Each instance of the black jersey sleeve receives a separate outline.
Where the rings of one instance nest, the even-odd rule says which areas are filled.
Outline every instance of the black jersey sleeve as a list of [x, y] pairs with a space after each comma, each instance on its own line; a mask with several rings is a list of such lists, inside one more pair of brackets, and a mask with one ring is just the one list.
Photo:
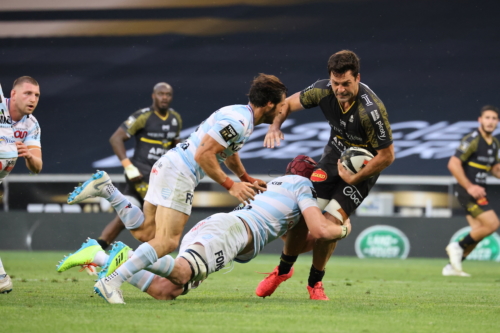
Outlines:
[[500, 149], [500, 142], [497, 138], [493, 137], [493, 141], [495, 142], [495, 146], [496, 150], [494, 151], [495, 159], [495, 163], [493, 164], [496, 164], [500, 163], [500, 155], [499, 157]]
[[140, 129], [144, 128], [146, 121], [149, 117], [151, 114], [151, 110], [148, 108], [144, 109], [142, 109], [135, 112], [130, 116], [128, 118], [125, 122], [122, 123], [121, 128], [122, 128], [131, 136], [135, 135]]
[[175, 136], [174, 140], [180, 140], [180, 133], [182, 129], [182, 119], [179, 113], [172, 109], [170, 109], [170, 111], [175, 118], [178, 124], [178, 128], [176, 134], [176, 138]]
[[306, 109], [312, 108], [318, 106], [320, 101], [325, 97], [329, 95], [333, 94], [333, 90], [331, 88], [330, 81], [327, 79], [317, 81], [311, 85], [300, 92], [300, 102], [302, 106]]
[[362, 99], [361, 105], [359, 107], [359, 116], [361, 120], [361, 123], [367, 135], [368, 141], [374, 149], [378, 150], [389, 147], [393, 143], [392, 132], [388, 118], [388, 115], [385, 107], [383, 103], [372, 95], [370, 96], [373, 101], [366, 103], [366, 99]]
[[[475, 131], [463, 137], [458, 148], [457, 149], [454, 156], [458, 157], [462, 162], [467, 162], [471, 155], [477, 150], [479, 141], [479, 136], [477, 131]], [[498, 155], [497, 158], [498, 160]]]

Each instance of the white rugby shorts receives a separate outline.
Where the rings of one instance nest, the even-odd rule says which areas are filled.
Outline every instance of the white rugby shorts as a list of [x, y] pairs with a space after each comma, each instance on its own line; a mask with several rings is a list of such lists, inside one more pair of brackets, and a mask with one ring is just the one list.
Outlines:
[[183, 237], [179, 252], [180, 257], [188, 246], [197, 243], [204, 245], [208, 268], [208, 275], [221, 269], [238, 256], [238, 253], [244, 249], [248, 241], [248, 234], [244, 223], [237, 217], [233, 215], [225, 213], [219, 213], [208, 217], [198, 223]]
[[156, 206], [161, 206], [173, 209], [181, 212], [187, 215], [191, 215], [192, 205], [194, 196], [195, 178], [187, 168], [181, 168], [185, 164], [180, 157], [175, 153], [169, 152], [161, 157], [153, 166], [150, 175], [148, 190], [144, 200]]

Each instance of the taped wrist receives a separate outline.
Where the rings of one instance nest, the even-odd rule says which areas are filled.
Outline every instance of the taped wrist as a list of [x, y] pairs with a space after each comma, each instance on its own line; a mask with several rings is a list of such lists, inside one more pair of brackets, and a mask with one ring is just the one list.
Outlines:
[[228, 177], [227, 176], [224, 182], [220, 184], [222, 186], [227, 190], [229, 191], [234, 184], [234, 181]]
[[141, 175], [137, 167], [136, 167], [132, 164], [127, 165], [129, 166], [124, 167], [125, 173], [128, 178], [131, 179], [141, 176]]
[[249, 176], [247, 172], [246, 171], [243, 175], [239, 176], [239, 179], [243, 182], [248, 182], [253, 184], [254, 181], [255, 183], [255, 179], [253, 177]]
[[345, 238], [346, 236], [347, 238], [348, 228], [345, 226], [341, 226], [342, 230], [342, 232], [340, 238], [341, 239]]

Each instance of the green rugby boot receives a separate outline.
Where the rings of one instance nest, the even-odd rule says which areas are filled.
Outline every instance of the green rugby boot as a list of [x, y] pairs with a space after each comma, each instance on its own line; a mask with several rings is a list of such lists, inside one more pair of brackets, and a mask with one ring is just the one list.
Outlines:
[[70, 253], [69, 255], [64, 257], [56, 266], [56, 270], [59, 272], [63, 272], [73, 267], [77, 266], [81, 266], [83, 271], [84, 268], [89, 275], [97, 275], [96, 268], [95, 270], [96, 265], [92, 262], [97, 252], [104, 250], [95, 239], [86, 238], [88, 239], [82, 244], [81, 248], [74, 253]]
[[126, 261], [128, 260], [128, 254], [132, 249], [120, 241], [116, 241], [118, 242], [113, 243], [111, 251], [109, 252], [109, 256], [108, 260], [105, 265], [102, 269], [98, 274], [99, 279], [102, 279], [111, 275], [119, 267]]

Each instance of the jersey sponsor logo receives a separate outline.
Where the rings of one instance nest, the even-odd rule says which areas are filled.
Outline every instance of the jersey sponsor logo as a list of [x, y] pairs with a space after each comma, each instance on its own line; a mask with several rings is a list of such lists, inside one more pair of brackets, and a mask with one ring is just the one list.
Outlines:
[[458, 149], [463, 152], [465, 153], [470, 146], [470, 143], [466, 141], [462, 141]]
[[343, 190], [343, 194], [349, 198], [358, 206], [360, 205], [363, 199], [363, 198], [359, 192], [352, 186], [346, 186]]
[[482, 197], [484, 198], [481, 198], [476, 201], [478, 205], [479, 205], [483, 206], [488, 205], [489, 202], [488, 201], [486, 197]]
[[1, 136], [0, 139], [0, 145], [5, 144], [5, 145], [10, 144], [14, 144], [15, 142], [15, 140], [13, 140], [10, 138], [5, 136]]
[[3, 108], [0, 108], [0, 124], [3, 124], [12, 125], [12, 120], [9, 114], [6, 113]]
[[354, 135], [351, 134], [346, 132], [346, 134], [347, 138], [351, 141], [356, 141], [361, 142], [363, 141], [361, 137]]
[[177, 126], [178, 124], [178, 122], [175, 117], [172, 119], [172, 126]]
[[181, 142], [180, 148], [184, 150], [187, 150], [190, 144], [188, 143], [190, 142], [183, 142], [182, 144]]
[[232, 210], [234, 211], [244, 210], [243, 209], [249, 210], [253, 208], [252, 205], [247, 205], [243, 203], [241, 203]]
[[155, 167], [153, 167], [151, 173], [156, 174], [154, 175], [158, 175], [158, 169]]
[[324, 170], [320, 169], [316, 169], [312, 174], [310, 178], [311, 181], [316, 182], [321, 182], [326, 180], [328, 176], [327, 177], [327, 173]]
[[354, 119], [353, 115], [351, 115], [349, 119], [349, 122], [352, 123], [353, 123]]
[[346, 122], [342, 120], [340, 120], [341, 127], [342, 125], [345, 129], [346, 127]]
[[243, 146], [245, 144], [242, 142], [238, 143], [234, 142], [228, 147], [234, 152], [238, 152]]
[[379, 139], [380, 140], [385, 140], [386, 138], [386, 132], [384, 128], [384, 125], [382, 120], [378, 120], [380, 121], [376, 122], [376, 125], [378, 125], [379, 133], [377, 136]]
[[132, 116], [130, 116], [124, 123], [124, 125], [128, 128], [130, 128], [136, 120], [136, 118]]
[[367, 94], [363, 94], [362, 96], [361, 94], [361, 97], [364, 101], [366, 106], [370, 106], [374, 104], [373, 103], [369, 98]]
[[222, 137], [226, 142], [229, 141], [237, 136], [237, 132], [236, 131], [231, 124], [229, 124], [221, 130], [218, 132], [220, 133]]
[[214, 253], [214, 254], [216, 258], [216, 266], [215, 271], [218, 271], [224, 267], [224, 255], [222, 250], [219, 251]]
[[378, 110], [374, 110], [370, 112], [371, 115], [374, 121], [376, 121], [380, 118], [380, 114], [379, 114]]
[[162, 125], [162, 131], [169, 131], [170, 129], [170, 125]]
[[17, 130], [14, 132], [14, 137], [16, 138], [23, 139], [27, 136], [28, 132], [27, 131], [23, 131]]
[[492, 149], [488, 149], [487, 152], [488, 155], [492, 155], [493, 154], [493, 150]]
[[282, 182], [278, 182], [275, 181], [271, 182], [271, 185], [275, 185], [280, 186], [282, 185]]

